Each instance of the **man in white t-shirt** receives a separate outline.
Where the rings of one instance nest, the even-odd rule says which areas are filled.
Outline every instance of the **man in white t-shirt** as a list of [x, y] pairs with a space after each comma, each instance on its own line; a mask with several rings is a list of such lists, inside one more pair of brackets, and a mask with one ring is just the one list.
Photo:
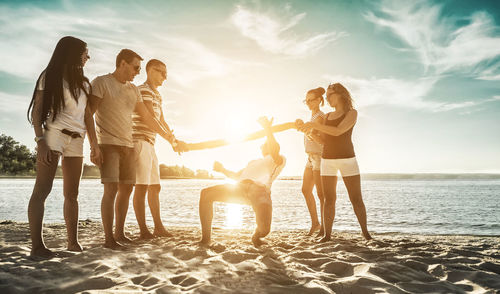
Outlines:
[[[116, 241], [128, 243], [130, 239], [125, 236], [124, 225], [128, 209], [130, 195], [136, 179], [134, 147], [132, 125], [132, 115], [134, 110], [140, 114], [148, 126], [167, 140], [171, 140], [172, 136], [171, 132], [165, 129], [155, 118], [150, 116], [137, 87], [131, 82], [140, 71], [142, 57], [130, 49], [124, 49], [117, 55], [115, 72], [97, 77], [92, 81], [92, 91], [90, 97], [90, 105], [95, 114], [97, 137], [103, 160], [100, 167], [101, 179], [104, 189], [101, 205], [101, 213], [105, 237], [105, 248], [117, 249], [123, 246]], [[113, 235], [113, 220], [116, 215], [116, 227]]]
[[286, 161], [285, 157], [279, 154], [280, 147], [273, 135], [271, 128], [273, 122], [262, 116], [259, 121], [266, 131], [267, 140], [261, 147], [263, 158], [250, 161], [246, 167], [238, 172], [233, 172], [226, 169], [218, 162], [214, 162], [214, 170], [222, 173], [228, 177], [238, 181], [236, 185], [230, 184], [217, 185], [206, 188], [201, 191], [199, 207], [200, 219], [202, 230], [202, 235], [201, 244], [210, 244], [214, 202], [225, 202], [251, 205], [255, 213], [257, 226], [252, 239], [254, 246], [258, 247], [264, 242], [260, 239], [264, 237], [269, 233], [272, 219], [272, 204], [270, 193], [272, 183], [277, 177], [285, 165]]

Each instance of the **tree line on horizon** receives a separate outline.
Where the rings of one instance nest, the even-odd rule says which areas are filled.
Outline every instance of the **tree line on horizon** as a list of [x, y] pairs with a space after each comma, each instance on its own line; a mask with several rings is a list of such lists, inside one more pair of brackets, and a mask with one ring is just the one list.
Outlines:
[[[0, 176], [36, 176], [36, 151], [30, 151], [28, 147], [19, 143], [12, 137], [4, 134], [0, 134]], [[191, 178], [210, 179], [214, 177], [207, 171], [201, 169], [194, 171], [184, 166], [168, 166], [164, 164], [160, 164], [160, 178]], [[100, 172], [98, 167], [94, 165], [84, 164], [83, 168], [82, 177], [93, 178], [100, 178]], [[62, 169], [59, 165], [56, 172], [56, 176], [62, 176]]]

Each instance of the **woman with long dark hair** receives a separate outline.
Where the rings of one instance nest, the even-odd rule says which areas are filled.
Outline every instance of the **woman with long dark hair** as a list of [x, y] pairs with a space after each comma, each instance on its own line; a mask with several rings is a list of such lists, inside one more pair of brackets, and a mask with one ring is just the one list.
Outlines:
[[70, 36], [60, 39], [45, 70], [39, 76], [28, 111], [28, 119], [34, 128], [37, 145], [36, 182], [28, 205], [28, 216], [32, 243], [31, 256], [50, 257], [55, 254], [45, 246], [42, 235], [42, 225], [45, 201], [51, 190], [55, 174], [60, 157], [62, 157], [64, 212], [68, 238], [68, 251], [83, 251], [77, 237], [78, 217], [78, 193], [79, 183], [82, 171], [83, 155], [83, 144], [85, 132], [88, 133], [91, 149], [91, 161], [99, 165], [101, 159], [96, 137], [93, 117], [87, 105], [87, 101], [90, 90], [89, 80], [84, 76], [83, 67], [89, 58], [87, 44], [81, 40]]
[[360, 176], [358, 164], [356, 159], [351, 137], [353, 129], [357, 120], [357, 112], [353, 106], [353, 101], [349, 92], [344, 86], [339, 83], [328, 85], [326, 96], [327, 101], [334, 111], [327, 114], [324, 124], [320, 124], [315, 122], [309, 122], [302, 125], [299, 129], [306, 132], [313, 130], [317, 130], [323, 134], [324, 147], [321, 162], [321, 173], [323, 192], [325, 198], [324, 209], [324, 236], [319, 242], [325, 242], [331, 239], [331, 234], [335, 213], [336, 189], [338, 172], [340, 172], [348, 192], [349, 198], [361, 228], [364, 238], [368, 240], [371, 239], [367, 226], [366, 208], [362, 199]]

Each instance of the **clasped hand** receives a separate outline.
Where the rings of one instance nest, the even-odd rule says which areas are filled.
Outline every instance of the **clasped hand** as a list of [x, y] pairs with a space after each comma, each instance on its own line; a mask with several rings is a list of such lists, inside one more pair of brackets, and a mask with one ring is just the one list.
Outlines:
[[313, 130], [313, 124], [312, 122], [308, 122], [304, 123], [301, 119], [297, 119], [295, 122], [295, 125], [298, 131], [303, 132], [307, 134], [311, 133]]
[[175, 146], [173, 145], [172, 147], [174, 151], [180, 154], [181, 153], [189, 151], [189, 148], [186, 142], [178, 140], [175, 140], [176, 144]]

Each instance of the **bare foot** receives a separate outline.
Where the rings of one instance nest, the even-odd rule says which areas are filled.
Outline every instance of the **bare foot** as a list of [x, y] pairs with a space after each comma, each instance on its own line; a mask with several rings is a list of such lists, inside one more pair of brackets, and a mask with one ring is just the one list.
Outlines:
[[210, 246], [211, 242], [211, 239], [209, 238], [203, 238], [197, 243], [201, 246]]
[[317, 237], [322, 237], [324, 234], [324, 229], [322, 226], [316, 236]]
[[78, 252], [82, 252], [83, 250], [82, 246], [77, 242], [73, 244], [68, 244], [68, 246], [67, 250], [69, 251]]
[[252, 242], [254, 246], [258, 248], [259, 247], [268, 243], [264, 241], [257, 237], [253, 236], [252, 238]]
[[124, 235], [119, 236], [115, 235], [114, 237], [115, 241], [118, 241], [124, 243], [133, 243], [133, 241], [129, 238]]
[[149, 240], [155, 238], [155, 236], [148, 231], [144, 232], [141, 232], [139, 238], [139, 240]]
[[114, 250], [121, 250], [125, 248], [124, 246], [118, 243], [114, 240], [110, 241], [106, 241], [104, 245], [105, 248], [108, 248]]
[[49, 259], [54, 257], [58, 255], [54, 252], [45, 247], [41, 247], [43, 248], [35, 248], [31, 250], [30, 257], [46, 259]]
[[310, 230], [307, 235], [310, 236], [317, 230], [321, 228], [321, 225], [318, 223], [314, 224], [313, 223], [311, 227]]
[[173, 235], [165, 229], [163, 228], [164, 229], [160, 229], [156, 230], [155, 228], [153, 235], [159, 237], [172, 237]]
[[331, 237], [330, 236], [326, 237], [328, 236], [324, 236], [323, 238], [319, 240], [319, 243], [324, 243], [331, 240]]
[[372, 239], [371, 235], [367, 232], [364, 232], [362, 233], [364, 238], [367, 240], [371, 240]]

